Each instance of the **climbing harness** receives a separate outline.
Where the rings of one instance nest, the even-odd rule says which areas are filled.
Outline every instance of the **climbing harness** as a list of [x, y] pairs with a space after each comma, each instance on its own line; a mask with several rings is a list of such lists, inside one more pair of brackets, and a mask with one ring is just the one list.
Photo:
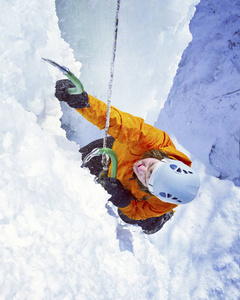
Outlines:
[[[103, 143], [103, 148], [106, 148], [107, 146], [108, 128], [109, 130], [111, 102], [112, 90], [113, 81], [114, 71], [114, 67], [116, 54], [117, 42], [118, 28], [119, 16], [120, 4], [120, 0], [117, 0], [117, 5], [115, 21], [115, 30], [113, 48], [113, 52], [111, 65], [110, 70], [110, 78], [108, 87], [107, 104], [107, 110], [105, 128], [105, 133]], [[104, 153], [102, 157], [103, 170], [105, 170], [107, 172], [109, 165], [108, 157], [107, 157], [105, 153]]]

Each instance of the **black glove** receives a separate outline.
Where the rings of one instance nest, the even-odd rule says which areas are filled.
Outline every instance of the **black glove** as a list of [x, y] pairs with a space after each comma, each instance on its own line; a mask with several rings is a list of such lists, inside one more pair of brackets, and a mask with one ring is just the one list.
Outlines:
[[58, 80], [56, 83], [55, 97], [60, 101], [63, 101], [67, 103], [70, 107], [78, 109], [84, 108], [89, 106], [88, 103], [88, 95], [85, 91], [81, 94], [74, 95], [70, 95], [68, 92], [68, 88], [72, 88], [76, 86], [68, 79], [64, 79], [62, 80]]
[[103, 188], [109, 193], [113, 196], [108, 200], [110, 201], [116, 206], [120, 208], [122, 208], [128, 206], [133, 198], [133, 197], [130, 192], [129, 192], [125, 189], [120, 181], [116, 179], [115, 183], [111, 181], [111, 178], [107, 177], [105, 180]]

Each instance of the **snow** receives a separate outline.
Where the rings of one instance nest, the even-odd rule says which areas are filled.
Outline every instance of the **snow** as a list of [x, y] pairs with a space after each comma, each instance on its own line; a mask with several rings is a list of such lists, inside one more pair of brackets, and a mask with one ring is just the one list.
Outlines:
[[[202, 0], [198, 7], [198, 11], [191, 23], [190, 28], [193, 36], [193, 40], [184, 52], [170, 93], [164, 108], [161, 112], [155, 125], [159, 128], [163, 128], [177, 137], [178, 141], [207, 166], [209, 174], [213, 174], [223, 179], [233, 180], [236, 185], [240, 186], [240, 121], [239, 116], [240, 108], [238, 100], [240, 93], [239, 79], [240, 67], [239, 59], [240, 43], [239, 18], [238, 12], [240, 4], [238, 0], [227, 4], [223, 1], [210, 2]], [[198, 136], [192, 139], [188, 136]], [[179, 119], [179, 115], [186, 116]]]
[[[155, 1], [122, 1], [120, 11], [119, 36], [112, 98], [114, 105], [126, 111], [143, 117], [156, 126], [169, 132], [178, 148], [190, 156], [201, 178], [201, 188], [198, 196], [194, 202], [177, 208], [173, 218], [157, 233], [151, 236], [144, 235], [138, 227], [125, 224], [116, 216], [116, 208], [107, 203], [109, 196], [93, 179], [88, 170], [81, 168], [81, 156], [78, 151], [80, 146], [104, 134], [85, 122], [81, 116], [65, 105], [61, 106], [54, 96], [55, 81], [64, 77], [58, 70], [42, 61], [41, 57], [50, 58], [70, 68], [82, 81], [87, 91], [104, 100], [107, 94], [112, 45], [115, 8], [113, 1], [59, 1], [48, 0], [8, 1], [0, 0], [1, 8], [0, 28], [2, 41], [0, 61], [2, 65], [0, 115], [0, 299], [153, 299], [240, 299], [239, 250], [240, 245], [239, 230], [240, 209], [239, 172], [239, 85], [239, 1], [232, 1], [226, 5], [223, 1], [168, 1], [168, 5]], [[221, 180], [217, 177], [230, 179]]]

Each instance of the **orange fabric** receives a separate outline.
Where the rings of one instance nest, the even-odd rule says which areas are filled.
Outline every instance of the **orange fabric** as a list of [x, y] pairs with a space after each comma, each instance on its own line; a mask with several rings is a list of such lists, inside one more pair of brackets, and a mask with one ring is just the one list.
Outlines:
[[[121, 209], [122, 212], [130, 218], [137, 220], [143, 220], [152, 217], [160, 216], [173, 210], [178, 205], [163, 202], [156, 197], [139, 190], [139, 188], [135, 179], [133, 180], [133, 173], [132, 168], [135, 162], [141, 159], [144, 152], [151, 149], [163, 149], [171, 157], [181, 161], [190, 166], [191, 162], [188, 157], [176, 149], [169, 136], [164, 132], [152, 126], [145, 123], [143, 119], [121, 111], [111, 106], [109, 134], [116, 139], [112, 148], [116, 152], [118, 159], [118, 164], [117, 179], [121, 181], [124, 187], [130, 191], [135, 197], [127, 207]], [[82, 109], [75, 109], [84, 117], [100, 129], [104, 129], [105, 125], [107, 106], [105, 103], [89, 95], [89, 99], [90, 107]], [[109, 171], [111, 173], [111, 165]]]

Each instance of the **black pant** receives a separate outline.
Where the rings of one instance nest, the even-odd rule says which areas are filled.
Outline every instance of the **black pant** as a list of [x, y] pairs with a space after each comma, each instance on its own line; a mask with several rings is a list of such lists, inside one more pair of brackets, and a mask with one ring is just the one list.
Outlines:
[[[141, 226], [145, 234], [152, 234], [156, 232], [162, 228], [166, 221], [167, 221], [172, 217], [173, 213], [171, 212], [166, 214], [159, 217], [155, 217], [149, 218], [145, 220], [135, 220], [128, 217], [122, 213], [120, 209], [118, 209], [118, 213], [120, 218], [126, 223]], [[91, 159], [85, 166], [89, 169], [91, 174], [98, 176], [99, 174], [103, 169], [101, 159], [102, 161], [102, 156], [100, 155], [101, 156], [96, 156]], [[102, 148], [103, 146], [103, 139], [99, 139], [94, 141], [83, 147], [79, 150], [82, 154], [82, 159], [83, 159], [95, 148]], [[107, 140], [107, 147], [111, 149], [115, 139], [114, 138], [110, 136]]]

